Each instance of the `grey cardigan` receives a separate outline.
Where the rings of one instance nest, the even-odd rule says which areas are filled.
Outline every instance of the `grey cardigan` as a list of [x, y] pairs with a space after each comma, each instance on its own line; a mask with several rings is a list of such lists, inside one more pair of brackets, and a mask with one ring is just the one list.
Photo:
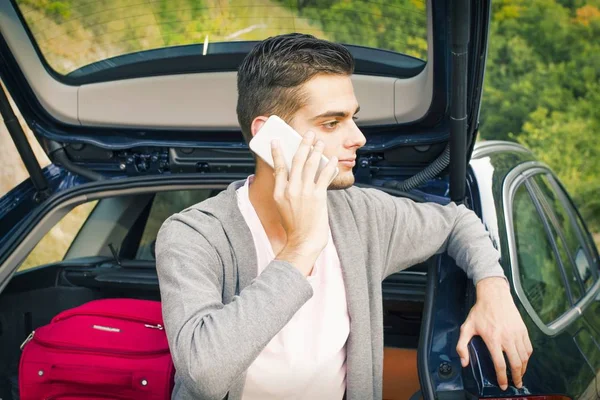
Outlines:
[[[236, 191], [244, 182], [239, 180], [219, 194], [171, 216], [164, 222], [157, 237], [156, 258], [165, 327], [176, 371], [173, 399], [222, 399], [237, 400], [242, 397], [246, 371], [261, 351], [312, 295], [312, 288], [303, 275], [288, 262], [272, 261], [257, 278], [257, 259], [252, 235], [237, 205]], [[463, 206], [414, 203], [408, 199], [394, 197], [377, 190], [353, 188], [328, 192], [328, 209], [333, 239], [342, 265], [350, 322], [350, 332], [347, 344], [347, 400], [381, 399], [383, 358], [382, 280], [389, 275], [423, 261], [435, 254], [446, 251], [476, 284], [482, 278], [505, 275], [499, 264], [499, 256], [482, 224], [475, 214]]]

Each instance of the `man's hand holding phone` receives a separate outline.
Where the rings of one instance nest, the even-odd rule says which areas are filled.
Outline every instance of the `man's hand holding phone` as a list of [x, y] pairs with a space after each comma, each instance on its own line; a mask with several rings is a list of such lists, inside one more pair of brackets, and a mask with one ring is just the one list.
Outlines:
[[336, 174], [337, 158], [333, 156], [315, 180], [325, 144], [320, 140], [312, 147], [315, 137], [314, 132], [308, 132], [304, 136], [300, 145], [293, 158], [290, 172], [288, 173], [280, 142], [276, 139], [271, 142], [275, 180], [274, 199], [281, 217], [282, 224], [287, 236], [286, 244], [281, 252], [277, 255], [276, 259], [290, 262], [306, 276], [310, 275], [314, 264], [319, 255], [327, 244], [329, 233], [329, 226], [327, 206], [327, 189], [330, 182]]

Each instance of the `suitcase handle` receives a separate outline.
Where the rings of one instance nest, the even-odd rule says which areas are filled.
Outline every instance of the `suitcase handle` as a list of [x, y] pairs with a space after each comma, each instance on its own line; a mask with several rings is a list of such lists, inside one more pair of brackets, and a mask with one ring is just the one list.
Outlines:
[[85, 366], [67, 367], [53, 365], [48, 378], [52, 382], [60, 382], [87, 385], [91, 385], [106, 386], [124, 388], [133, 388], [133, 378], [132, 373], [96, 368], [92, 368]]

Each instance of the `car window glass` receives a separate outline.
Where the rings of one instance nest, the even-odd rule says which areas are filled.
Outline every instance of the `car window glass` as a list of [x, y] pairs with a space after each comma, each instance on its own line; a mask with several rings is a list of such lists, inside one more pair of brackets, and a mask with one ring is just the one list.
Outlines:
[[[589, 261], [585, 255], [582, 242], [583, 234], [578, 234], [578, 228], [575, 221], [570, 215], [561, 199], [555, 191], [545, 175], [539, 174], [533, 178], [538, 185], [556, 218], [559, 228], [565, 239], [567, 249], [576, 262], [578, 272], [586, 290], [591, 288], [595, 281]], [[580, 255], [578, 262], [575, 257], [580, 251], [583, 255], [583, 259]]]
[[575, 256], [575, 263], [577, 268], [579, 272], [582, 276], [590, 269], [589, 266], [588, 260], [582, 248], [579, 248], [576, 255]]
[[544, 214], [549, 222], [548, 226], [550, 231], [550, 234], [554, 240], [562, 266], [568, 281], [574, 303], [583, 297], [583, 292], [580, 281], [576, 274], [574, 265], [565, 247], [564, 242], [558, 234], [554, 225], [549, 219], [548, 213], [544, 209]]
[[212, 189], [201, 189], [199, 190], [189, 190], [162, 192], [157, 193], [153, 201], [148, 218], [140, 242], [135, 259], [154, 260], [153, 249], [154, 243], [159, 230], [163, 222], [172, 215], [206, 199], [211, 195]]
[[[599, 225], [600, 216], [599, 214], [588, 209], [589, 205], [583, 205], [586, 207], [585, 222], [584, 224], [582, 217], [575, 209], [576, 205], [569, 196], [565, 196], [565, 204], [568, 210], [570, 210], [575, 217], [575, 220], [579, 229], [582, 234], [584, 241], [588, 248], [589, 254], [592, 259], [592, 265], [596, 265], [598, 268], [592, 268], [592, 272], [596, 274], [596, 279], [600, 279], [600, 259], [598, 253], [598, 249], [600, 246], [600, 234], [597, 230], [597, 226]], [[557, 182], [551, 177], [548, 179], [553, 182], [553, 187], [558, 187], [562, 194], [566, 194], [560, 188]], [[591, 230], [596, 227], [596, 231]], [[583, 210], [579, 209], [580, 213]]]
[[63, 260], [71, 244], [76, 237], [82, 227], [97, 203], [97, 201], [93, 201], [77, 206], [68, 213], [49, 231], [44, 236], [33, 249], [18, 269], [20, 271], [30, 268], [55, 262], [59, 262]]
[[514, 230], [518, 260], [518, 268], [521, 285], [529, 302], [542, 321], [547, 324], [555, 320], [568, 310], [570, 306], [567, 297], [566, 290], [556, 255], [547, 234], [542, 220], [525, 185], [521, 185], [516, 191], [513, 202], [513, 212]]
[[394, 0], [360, 1], [335, 0], [321, 1], [272, 1], [240, 0], [218, 1], [186, 0], [142, 1], [136, 0], [70, 1], [47, 1], [15, 0], [17, 5], [40, 51], [54, 70], [62, 74], [68, 74], [83, 66], [102, 61], [109, 65], [114, 63], [112, 57], [147, 50], [169, 48], [177, 55], [186, 45], [203, 44], [205, 54], [219, 50], [219, 45], [236, 42], [262, 40], [268, 37], [291, 32], [309, 33], [317, 37], [343, 43], [398, 52], [425, 59], [427, 54], [427, 23], [426, 2], [422, 0]]

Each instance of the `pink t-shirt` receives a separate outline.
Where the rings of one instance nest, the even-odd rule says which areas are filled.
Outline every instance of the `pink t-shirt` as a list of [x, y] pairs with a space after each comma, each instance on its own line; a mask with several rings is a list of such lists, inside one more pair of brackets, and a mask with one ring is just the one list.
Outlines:
[[[349, 318], [347, 308], [345, 289], [340, 262], [330, 232], [328, 243], [316, 262], [311, 275], [307, 278], [313, 289], [313, 297], [304, 304], [287, 324], [268, 344], [248, 369], [242, 400], [292, 399], [296, 400], [333, 399], [342, 399], [346, 386], [346, 343], [349, 333]], [[251, 175], [242, 187], [237, 190], [238, 205], [252, 234], [256, 249], [257, 256], [258, 274], [275, 258], [272, 248], [258, 215], [250, 202], [248, 188], [254, 179]]]

